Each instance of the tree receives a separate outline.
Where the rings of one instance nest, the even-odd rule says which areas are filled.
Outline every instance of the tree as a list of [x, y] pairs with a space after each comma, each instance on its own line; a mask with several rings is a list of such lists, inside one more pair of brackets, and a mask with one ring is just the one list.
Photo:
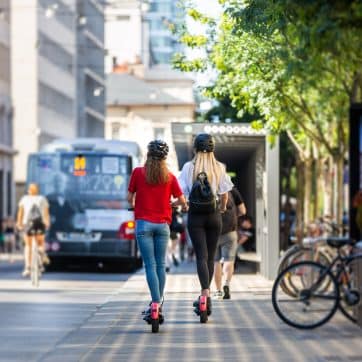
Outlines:
[[[341, 222], [342, 214], [342, 179], [344, 159], [347, 151], [347, 126], [349, 103], [361, 98], [361, 77], [362, 43], [359, 34], [362, 21], [362, 7], [360, 1], [329, 1], [325, 0], [307, 1], [277, 0], [272, 1], [257, 0], [241, 1], [223, 0], [224, 8], [220, 21], [211, 20], [191, 8], [189, 13], [194, 19], [199, 20], [210, 27], [209, 33], [214, 34], [207, 43], [203, 40], [202, 47], [207, 50], [206, 58], [190, 60], [183, 58], [178, 67], [185, 70], [204, 70], [208, 65], [217, 69], [219, 73], [216, 83], [209, 95], [217, 98], [229, 97], [236, 109], [257, 109], [263, 118], [254, 124], [258, 127], [264, 126], [272, 135], [285, 130], [295, 146], [304, 174], [307, 178], [303, 185], [315, 190], [319, 188], [307, 186], [312, 182], [312, 160], [330, 158], [337, 172], [336, 188], [339, 202], [334, 212], [336, 218]], [[197, 42], [191, 42], [192, 35], [189, 35], [185, 44], [195, 46]], [[310, 200], [306, 199], [303, 205], [311, 205]], [[311, 192], [304, 192], [306, 198], [310, 197]], [[308, 213], [304, 212], [304, 217], [308, 219]]]

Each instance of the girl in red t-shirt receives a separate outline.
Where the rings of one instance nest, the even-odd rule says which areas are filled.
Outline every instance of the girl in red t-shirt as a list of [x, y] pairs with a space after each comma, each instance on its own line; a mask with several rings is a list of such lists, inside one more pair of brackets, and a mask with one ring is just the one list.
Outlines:
[[[169, 149], [167, 144], [164, 141], [156, 140], [148, 143], [148, 148], [147, 159], [144, 166], [135, 168], [132, 173], [128, 189], [128, 201], [134, 209], [136, 224], [136, 237], [139, 249], [141, 253], [145, 267], [146, 277], [152, 299], [152, 303], [160, 304], [163, 299], [163, 295], [166, 277], [165, 264], [165, 256], [170, 234], [169, 224], [171, 223], [172, 216], [172, 211], [171, 206], [181, 205], [186, 212], [187, 207], [187, 203], [176, 178], [168, 169], [166, 163], [166, 159]], [[151, 310], [147, 310], [144, 319], [149, 323], [151, 319]], [[177, 200], [171, 205], [171, 196]], [[160, 314], [159, 322], [163, 323], [163, 318]]]

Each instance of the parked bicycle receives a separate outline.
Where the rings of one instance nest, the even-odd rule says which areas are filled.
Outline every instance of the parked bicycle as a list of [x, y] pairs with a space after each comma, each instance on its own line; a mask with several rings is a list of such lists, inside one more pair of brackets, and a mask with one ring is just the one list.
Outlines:
[[[279, 274], [274, 283], [272, 291], [272, 301], [274, 309], [279, 317], [286, 323], [296, 328], [309, 329], [317, 327], [327, 322], [335, 313], [339, 309], [351, 322], [357, 322], [352, 310], [360, 303], [360, 295], [361, 285], [357, 286], [356, 270], [362, 267], [362, 247], [361, 242], [356, 244], [353, 240], [346, 238], [332, 237], [325, 240], [328, 245], [336, 250], [336, 255], [328, 266], [315, 261], [303, 261], [291, 264]], [[346, 255], [342, 250], [347, 246], [354, 247], [352, 252]]]

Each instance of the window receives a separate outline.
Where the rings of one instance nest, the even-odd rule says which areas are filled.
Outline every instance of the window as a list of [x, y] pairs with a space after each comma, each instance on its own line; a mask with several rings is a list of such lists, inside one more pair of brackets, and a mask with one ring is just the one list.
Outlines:
[[39, 104], [67, 118], [73, 119], [74, 115], [74, 104], [73, 100], [62, 93], [48, 86], [41, 82], [39, 82], [39, 89], [38, 100]]
[[[4, 171], [2, 170], [0, 170], [0, 194], [4, 195]], [[4, 209], [3, 198], [1, 198], [0, 201], [0, 219], [1, 221], [4, 217]], [[0, 227], [1, 229], [1, 224]]]
[[9, 171], [7, 173], [7, 212], [8, 216], [12, 215], [12, 173], [13, 172]]
[[157, 139], [163, 140], [164, 138], [164, 129], [162, 128], [154, 128], [154, 138]]
[[73, 73], [73, 56], [67, 51], [62, 47], [53, 41], [43, 33], [39, 32], [38, 38], [39, 44], [39, 54], [41, 55], [58, 67], [69, 73]]
[[166, 25], [163, 22], [161, 18], [157, 18], [159, 19], [151, 19], [149, 20], [150, 30], [152, 31], [163, 30], [167, 29]]
[[150, 12], [167, 13], [172, 13], [173, 8], [172, 3], [173, 2], [154, 2], [150, 4]]
[[168, 37], [154, 37], [152, 38], [151, 39], [151, 46], [154, 47], [170, 47], [172, 46], [172, 42], [170, 38]]
[[113, 122], [111, 125], [111, 138], [114, 139], [119, 140], [120, 138], [120, 123], [116, 122]]
[[171, 63], [171, 54], [169, 53], [154, 52], [154, 57], [156, 64], [167, 64]]
[[55, 9], [54, 8], [55, 4], [56, 6], [56, 10], [54, 11], [54, 15], [55, 19], [72, 31], [74, 31], [75, 25], [75, 17], [74, 13], [71, 8], [66, 5], [60, 0], [39, 0], [39, 3], [41, 7], [42, 7], [44, 11], [44, 16], [45, 14], [45, 10], [51, 8]]
[[0, 60], [1, 64], [0, 69], [0, 79], [8, 83], [10, 82], [10, 51], [7, 47], [0, 43]]

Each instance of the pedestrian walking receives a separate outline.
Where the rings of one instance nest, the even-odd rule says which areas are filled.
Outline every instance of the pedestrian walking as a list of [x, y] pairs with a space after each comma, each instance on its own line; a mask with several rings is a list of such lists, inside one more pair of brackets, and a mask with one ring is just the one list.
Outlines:
[[195, 251], [198, 277], [200, 282], [201, 290], [201, 295], [194, 303], [194, 310], [196, 314], [200, 316], [200, 322], [205, 323], [212, 311], [210, 295], [210, 286], [214, 270], [214, 260], [217, 244], [221, 231], [221, 213], [225, 213], [228, 195], [233, 185], [227, 173], [224, 165], [216, 159], [214, 154], [215, 144], [214, 138], [210, 135], [205, 133], [201, 133], [196, 136], [194, 142], [195, 157], [184, 165], [179, 177], [180, 184], [189, 202], [189, 208], [187, 226], [190, 237]]
[[[136, 225], [136, 237], [139, 249], [141, 253], [145, 267], [146, 277], [151, 296], [150, 308], [145, 311], [144, 320], [151, 324], [153, 316], [152, 312], [154, 304], [157, 308], [158, 322], [163, 323], [162, 306], [164, 290], [166, 278], [165, 263], [166, 251], [170, 236], [170, 227], [172, 216], [172, 207], [180, 206], [187, 211], [187, 204], [176, 177], [168, 169], [166, 163], [166, 158], [169, 151], [169, 147], [164, 141], [158, 140], [153, 140], [148, 145], [148, 149], [147, 158], [144, 166], [135, 168], [132, 173], [128, 188], [128, 202], [134, 208]], [[171, 205], [171, 197], [177, 199]]]
[[241, 257], [243, 252], [256, 252], [255, 237], [255, 229], [253, 225], [253, 221], [250, 215], [246, 214], [239, 218], [239, 225], [238, 232], [239, 236], [237, 254], [240, 260], [239, 254]]
[[[214, 278], [216, 289], [215, 297], [218, 299], [230, 299], [230, 284], [234, 271], [234, 267], [238, 242], [238, 217], [246, 214], [246, 210], [243, 199], [236, 187], [233, 187], [231, 191], [229, 191], [227, 204], [225, 213], [222, 214], [222, 231], [218, 243], [215, 256]], [[221, 288], [223, 283], [223, 291]], [[223, 278], [224, 282], [222, 283]]]
[[24, 270], [22, 274], [25, 277], [30, 275], [31, 255], [31, 249], [32, 237], [34, 236], [38, 245], [40, 254], [42, 255], [42, 260], [44, 264], [48, 264], [49, 260], [45, 251], [45, 232], [49, 229], [50, 225], [49, 205], [47, 200], [44, 196], [39, 194], [39, 187], [35, 182], [28, 185], [28, 194], [23, 196], [20, 200], [17, 217], [17, 226], [18, 230], [23, 230], [25, 233], [24, 238], [25, 246], [24, 250], [25, 254], [25, 263]]

